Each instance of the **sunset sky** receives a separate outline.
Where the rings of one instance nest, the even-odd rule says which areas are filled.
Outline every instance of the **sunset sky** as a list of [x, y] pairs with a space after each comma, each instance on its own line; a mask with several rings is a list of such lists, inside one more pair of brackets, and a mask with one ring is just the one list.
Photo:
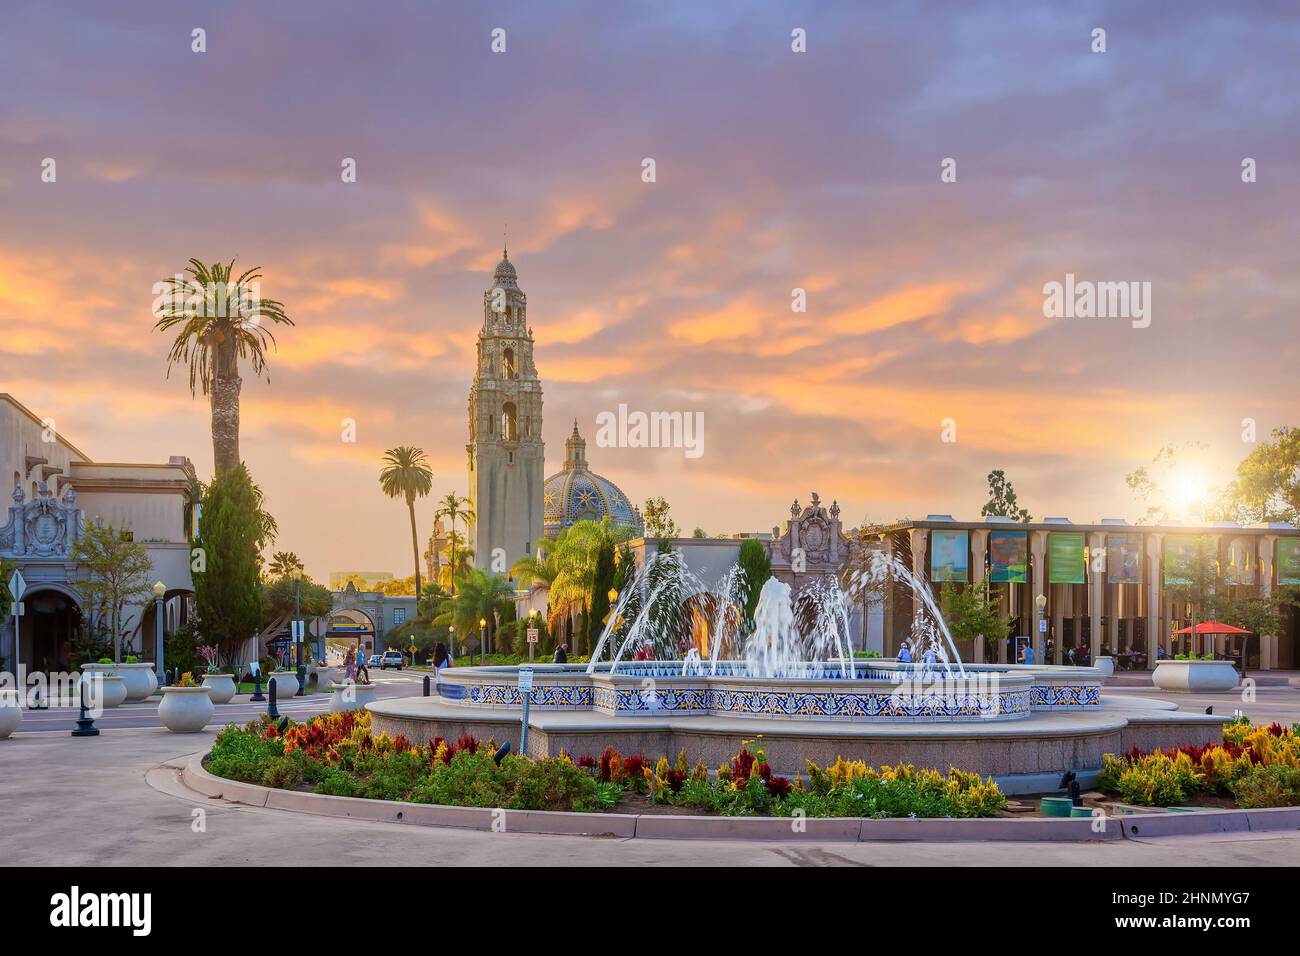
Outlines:
[[[265, 267], [264, 294], [282, 300], [298, 325], [279, 334], [269, 384], [244, 375], [242, 452], [281, 526], [280, 548], [296, 551], [319, 580], [334, 570], [412, 571], [405, 507], [382, 496], [376, 477], [384, 448], [419, 444], [433, 460], [435, 496], [466, 489], [466, 403], [482, 303], [507, 223], [544, 383], [548, 472], [559, 470], [574, 418], [589, 440], [588, 459], [634, 499], [665, 495], [685, 533], [769, 530], [813, 490], [842, 504], [846, 520], [978, 514], [989, 469], [1004, 467], [1030, 512], [1087, 521], [1140, 514], [1122, 479], [1166, 443], [1206, 442], [1216, 480], [1249, 451], [1240, 423], [1300, 425], [1297, 250], [1300, 246], [1300, 5], [1277, 3], [1083, 4], [845, 3], [55, 2], [6, 2], [0, 38], [0, 385], [100, 461], [156, 461], [187, 454], [205, 479], [213, 467], [206, 401], [190, 397], [183, 369], [166, 378], [167, 338], [151, 329], [152, 286], [196, 257]], [[1044, 319], [1042, 286], [1069, 274], [1092, 281], [1150, 281], [1154, 315], [1145, 330], [1124, 319]], [[706, 452], [595, 448], [595, 415], [618, 407], [704, 413]], [[358, 183], [339, 181], [343, 158], [357, 159]], [[807, 313], [791, 312], [792, 288], [807, 289]], [[190, 52], [193, 28], [207, 30], [207, 53]], [[943, 158], [956, 159], [957, 183], [939, 181]], [[341, 441], [341, 419], [358, 421], [358, 442]], [[808, 53], [791, 52], [793, 28], [806, 29]], [[1093, 28], [1107, 30], [1107, 52], [1090, 52]], [[506, 29], [507, 53], [490, 52], [494, 27]], [[57, 160], [57, 183], [41, 182], [43, 158]], [[1242, 183], [1243, 158], [1257, 161], [1258, 183]], [[940, 441], [943, 419], [956, 420], [958, 442]], [[641, 182], [643, 158], [657, 161], [657, 182]], [[432, 500], [419, 515], [422, 538], [431, 527]]]

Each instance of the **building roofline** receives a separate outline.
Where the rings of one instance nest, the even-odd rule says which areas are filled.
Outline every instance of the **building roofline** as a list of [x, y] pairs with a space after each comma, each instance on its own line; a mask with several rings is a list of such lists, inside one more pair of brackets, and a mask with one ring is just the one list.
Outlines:
[[[6, 392], [0, 392], [0, 401], [7, 401], [41, 428], [46, 428], [45, 420], [39, 417], [11, 394]], [[84, 459], [85, 463], [99, 464], [71, 442], [56, 429], [55, 433], [58, 440], [77, 455]]]

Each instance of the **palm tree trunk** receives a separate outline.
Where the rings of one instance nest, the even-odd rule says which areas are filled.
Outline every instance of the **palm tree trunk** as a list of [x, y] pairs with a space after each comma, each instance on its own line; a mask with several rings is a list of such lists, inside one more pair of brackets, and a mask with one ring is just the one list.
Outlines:
[[238, 467], [240, 463], [239, 440], [240, 416], [240, 396], [242, 381], [238, 375], [237, 358], [234, 340], [232, 336], [228, 342], [220, 343], [214, 365], [213, 382], [210, 396], [212, 437], [214, 456], [214, 472], [217, 477]]
[[413, 496], [408, 496], [408, 506], [410, 519], [415, 575], [415, 587], [417, 603], [417, 617], [418, 615], [418, 600], [421, 593], [420, 558]]
[[451, 537], [450, 559], [449, 584], [449, 593], [453, 598], [456, 592], [455, 587], [456, 559], [454, 517], [451, 523], [452, 539]]

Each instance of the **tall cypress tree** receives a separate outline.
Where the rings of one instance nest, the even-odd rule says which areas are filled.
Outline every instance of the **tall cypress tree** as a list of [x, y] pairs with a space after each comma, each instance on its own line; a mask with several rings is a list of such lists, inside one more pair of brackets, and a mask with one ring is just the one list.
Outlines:
[[744, 577], [741, 590], [744, 595], [744, 631], [746, 637], [754, 628], [754, 615], [763, 585], [772, 575], [772, 566], [766, 547], [758, 539], [748, 538], [743, 541], [739, 550], [738, 562]]
[[203, 500], [195, 548], [200, 550], [192, 573], [195, 589], [195, 604], [201, 632], [205, 641], [218, 645], [223, 662], [232, 663], [244, 642], [257, 633], [261, 622], [262, 600], [260, 551], [264, 534], [259, 495], [244, 464], [237, 467], [221, 474], [208, 487]]
[[607, 538], [601, 542], [597, 553], [593, 579], [590, 613], [588, 624], [590, 631], [586, 639], [587, 646], [592, 648], [594, 654], [594, 644], [605, 626], [604, 621], [610, 611], [609, 590], [614, 587], [616, 574], [615, 559], [615, 547], [612, 539]]

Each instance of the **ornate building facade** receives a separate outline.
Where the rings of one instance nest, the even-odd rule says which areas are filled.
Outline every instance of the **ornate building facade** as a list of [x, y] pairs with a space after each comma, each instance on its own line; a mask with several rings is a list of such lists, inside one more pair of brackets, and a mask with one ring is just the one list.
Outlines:
[[[165, 584], [165, 623], [168, 630], [188, 619], [192, 592], [190, 562], [192, 465], [184, 456], [172, 456], [165, 464], [97, 463], [58, 432], [53, 420], [40, 418], [10, 395], [0, 395], [0, 473], [11, 483], [11, 502], [6, 515], [0, 510], [0, 556], [15, 565], [25, 583], [21, 616], [9, 615], [0, 623], [0, 657], [11, 672], [18, 662], [29, 670], [67, 670], [74, 638], [98, 609], [85, 606], [78, 585], [85, 573], [72, 558], [72, 548], [90, 522], [108, 523], [144, 546], [153, 564], [153, 577]], [[150, 660], [154, 649], [155, 607], [152, 600], [125, 609], [123, 646]]]

